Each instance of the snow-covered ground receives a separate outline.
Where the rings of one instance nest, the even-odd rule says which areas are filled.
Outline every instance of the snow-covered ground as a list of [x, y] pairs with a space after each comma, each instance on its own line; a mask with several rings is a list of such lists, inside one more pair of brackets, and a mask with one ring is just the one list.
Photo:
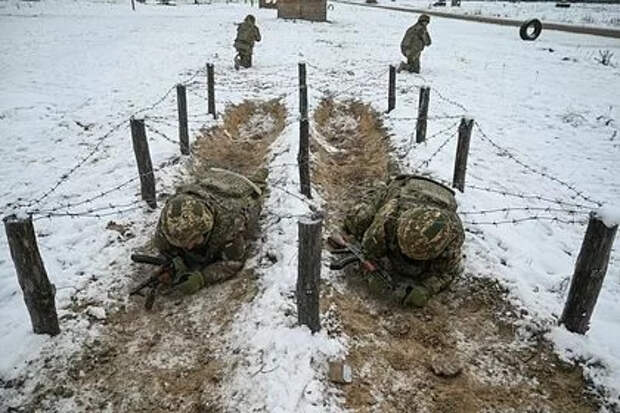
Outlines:
[[[481, 16], [525, 20], [536, 18], [544, 22], [567, 23], [584, 26], [602, 26], [614, 28], [620, 28], [620, 4], [598, 4], [574, 3], [568, 8], [555, 8], [555, 2], [520, 2], [498, 1], [462, 1], [461, 7], [452, 7], [450, 0], [447, 0], [447, 6], [432, 6], [437, 2], [422, 0], [379, 0], [377, 4], [384, 5], [405, 6], [420, 9], [425, 9], [474, 16]], [[359, 0], [360, 3], [365, 3], [365, 0]]]
[[[165, 7], [138, 5], [134, 13], [127, 2], [116, 4], [63, 1], [44, 1], [36, 3], [0, 2], [0, 41], [2, 76], [0, 83], [0, 175], [3, 185], [0, 195], [3, 215], [14, 209], [4, 205], [20, 200], [22, 204], [39, 198], [82, 159], [87, 161], [35, 207], [43, 210], [86, 200], [137, 176], [127, 123], [133, 113], [169, 119], [151, 125], [176, 140], [174, 91], [165, 95], [176, 82], [200, 80], [188, 95], [193, 133], [203, 123], [211, 124], [205, 112], [203, 64], [216, 63], [218, 109], [247, 97], [284, 96], [294, 122], [297, 61], [307, 61], [311, 107], [326, 92], [363, 99], [384, 111], [386, 104], [387, 66], [400, 60], [398, 45], [412, 15], [336, 4], [328, 24], [277, 21], [274, 12], [237, 4]], [[434, 45], [423, 54], [422, 76], [398, 75], [397, 109], [385, 117], [399, 151], [406, 151], [417, 111], [417, 85], [432, 86], [428, 137], [447, 128], [454, 132], [457, 119], [440, 117], [468, 114], [481, 126], [474, 129], [467, 183], [517, 193], [535, 194], [582, 205], [578, 219], [594, 205], [565, 186], [526, 169], [483, 139], [481, 131], [523, 162], [573, 185], [591, 198], [613, 205], [620, 203], [619, 69], [597, 63], [599, 50], [611, 50], [619, 57], [620, 41], [551, 31], [537, 42], [522, 42], [514, 28], [435, 18], [430, 25]], [[615, 251], [588, 335], [581, 338], [553, 325], [562, 308], [572, 270], [586, 226], [538, 221], [494, 226], [468, 223], [466, 271], [502, 280], [536, 324], [551, 326], [550, 336], [563, 355], [583, 361], [589, 374], [609, 391], [608, 399], [618, 401], [620, 390], [620, 262]], [[74, 296], [89, 297], [94, 308], [114, 306], [105, 289], [123, 282], [129, 266], [129, 249], [146, 241], [157, 215], [141, 207], [138, 185], [135, 181], [92, 202], [69, 208], [74, 212], [113, 205], [128, 209], [140, 206], [120, 216], [40, 219], [34, 222], [47, 272], [58, 288], [57, 301], [61, 317], [67, 314]], [[289, 292], [294, 284], [295, 254], [283, 247], [295, 244], [296, 224], [293, 216], [268, 240], [269, 248], [283, 249], [282, 265], [264, 278], [263, 293], [241, 314], [233, 332], [260, 368], [259, 354], [280, 355], [288, 364], [253, 379], [233, 380], [230, 390], [246, 399], [234, 401], [245, 412], [262, 405], [269, 411], [292, 411], [317, 404], [316, 393], [310, 398], [301, 397], [313, 373], [307, 362], [320, 346], [328, 353], [340, 352], [340, 342], [318, 339], [299, 347], [300, 329], [288, 333], [283, 311], [293, 303]], [[10, 379], [51, 340], [67, 352], [74, 350], [80, 336], [97, 333], [87, 322], [61, 319], [61, 329], [77, 332], [54, 338], [33, 336], [4, 235], [0, 239], [0, 348], [0, 376]], [[234, 27], [249, 12], [256, 15], [264, 39], [255, 49], [255, 69], [236, 73], [232, 68]], [[545, 202], [533, 202], [469, 188], [459, 198], [461, 212], [510, 207], [550, 206]], [[451, 178], [456, 139], [451, 139], [425, 168], [447, 181]], [[442, 134], [414, 147], [403, 161], [412, 168], [431, 156], [450, 135]], [[147, 130], [155, 167], [178, 155], [178, 146]], [[273, 152], [288, 153], [276, 162], [285, 165], [297, 154], [295, 127], [288, 128]], [[134, 223], [134, 238], [120, 245], [117, 232], [104, 229], [110, 220]], [[490, 215], [463, 215], [464, 222], [483, 222], [534, 215], [532, 210]], [[273, 210], [294, 214], [304, 210], [285, 194], [274, 191]], [[158, 191], [170, 191], [177, 168], [168, 166], [157, 172]], [[266, 385], [286, 387], [290, 392], [279, 398], [265, 392]], [[296, 191], [294, 165], [281, 174], [290, 178], [282, 184]], [[539, 214], [573, 219], [565, 212], [550, 213]]]

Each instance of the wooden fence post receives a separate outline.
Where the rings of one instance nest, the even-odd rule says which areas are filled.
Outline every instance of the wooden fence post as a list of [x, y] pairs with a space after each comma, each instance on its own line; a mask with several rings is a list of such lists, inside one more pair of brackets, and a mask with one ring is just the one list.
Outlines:
[[299, 83], [299, 105], [300, 113], [301, 117], [307, 119], [308, 115], [308, 99], [306, 77], [306, 63], [298, 63]]
[[618, 227], [618, 225], [607, 226], [600, 217], [593, 212], [590, 217], [585, 236], [576, 263], [567, 299], [559, 323], [564, 325], [569, 331], [581, 334], [585, 334], [589, 328], [589, 323], [607, 271], [611, 251]]
[[473, 119], [468, 119], [462, 118], [458, 130], [458, 139], [457, 150], [454, 169], [453, 182], [452, 186], [462, 192], [464, 192], [465, 183], [465, 179], [471, 136], [474, 122]]
[[427, 123], [428, 111], [430, 96], [430, 87], [420, 87], [419, 102], [419, 107], [417, 120], [416, 127], [416, 142], [419, 143], [424, 142], [426, 138]]
[[137, 163], [141, 186], [141, 191], [142, 199], [146, 201], [151, 208], [157, 208], [154, 176], [145, 127], [143, 119], [130, 118], [130, 122], [133, 147]]
[[396, 67], [390, 64], [389, 69], [389, 73], [388, 96], [388, 108], [387, 113], [391, 112], [395, 108], [396, 94], [395, 90], [396, 82]]
[[305, 218], [300, 219], [298, 223], [299, 244], [298, 247], [298, 275], [296, 287], [296, 293], [298, 317], [298, 321], [300, 325], [307, 325], [313, 333], [320, 330], [319, 302], [322, 238], [322, 217]]
[[179, 134], [180, 150], [183, 155], [189, 155], [189, 145], [188, 122], [187, 106], [186, 91], [186, 87], [181, 84], [176, 85], [177, 97], [178, 120], [179, 124]]
[[214, 80], [214, 65], [209, 63], [207, 66], [207, 72], [208, 94], [208, 113], [212, 114], [215, 120], [217, 116], [216, 114], [215, 103]]
[[310, 171], [309, 148], [309, 122], [307, 118], [302, 118], [300, 121], [300, 145], [297, 159], [300, 179], [300, 189], [302, 194], [309, 198], [312, 198], [311, 194]]
[[3, 219], [11, 255], [16, 269], [19, 284], [23, 292], [25, 303], [29, 312], [32, 326], [35, 334], [42, 334], [57, 335], [60, 331], [55, 304], [55, 286], [49, 281], [38, 247], [31, 216], [24, 218], [19, 218], [15, 215], [10, 215]]

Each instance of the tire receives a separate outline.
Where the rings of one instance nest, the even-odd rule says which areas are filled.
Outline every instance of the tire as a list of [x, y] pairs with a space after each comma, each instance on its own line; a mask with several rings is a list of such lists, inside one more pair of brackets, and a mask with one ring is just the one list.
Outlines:
[[[521, 25], [520, 30], [520, 36], [522, 40], [528, 41], [532, 41], [538, 38], [541, 33], [542, 29], [542, 24], [540, 20], [536, 19], [531, 20], [527, 21]], [[530, 30], [533, 26], [534, 31], [530, 33]]]

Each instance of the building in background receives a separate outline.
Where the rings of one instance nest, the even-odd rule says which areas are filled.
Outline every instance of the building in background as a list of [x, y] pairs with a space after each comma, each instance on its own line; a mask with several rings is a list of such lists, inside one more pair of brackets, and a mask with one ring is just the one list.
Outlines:
[[299, 19], [322, 22], [326, 21], [326, 17], [327, 7], [326, 0], [277, 0], [278, 18], [291, 19]]

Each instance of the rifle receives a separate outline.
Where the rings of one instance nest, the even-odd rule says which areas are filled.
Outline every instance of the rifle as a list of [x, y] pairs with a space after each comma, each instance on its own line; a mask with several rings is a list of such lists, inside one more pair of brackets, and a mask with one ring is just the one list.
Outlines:
[[147, 310], [151, 309], [154, 303], [156, 291], [161, 284], [171, 284], [171, 272], [174, 270], [171, 258], [159, 257], [140, 254], [131, 254], [131, 260], [137, 263], [142, 263], [159, 266], [159, 268], [155, 270], [149, 278], [141, 283], [130, 292], [129, 296], [138, 295], [142, 295], [142, 290], [148, 287], [150, 289], [146, 297], [145, 306]]
[[370, 276], [378, 280], [391, 290], [396, 289], [396, 286], [390, 274], [385, 271], [378, 265], [370, 261], [365, 258], [360, 244], [354, 241], [350, 242], [341, 234], [335, 234], [328, 237], [328, 242], [332, 247], [337, 248], [331, 252], [337, 254], [349, 254], [351, 255], [338, 261], [333, 261], [330, 265], [330, 269], [342, 269], [348, 265], [355, 262], [360, 262], [361, 266], [367, 271]]

